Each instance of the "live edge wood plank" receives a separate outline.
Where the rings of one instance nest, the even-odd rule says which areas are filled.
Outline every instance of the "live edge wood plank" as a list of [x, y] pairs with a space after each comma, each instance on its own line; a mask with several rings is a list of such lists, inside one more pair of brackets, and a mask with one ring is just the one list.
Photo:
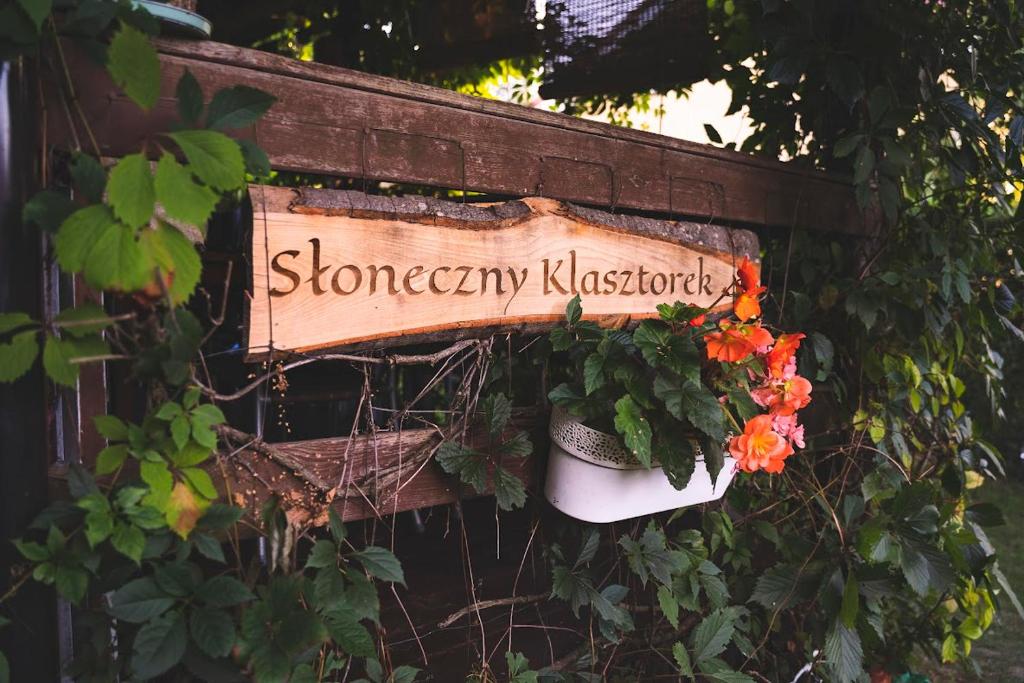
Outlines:
[[[268, 91], [279, 99], [255, 128], [234, 133], [260, 143], [277, 169], [429, 185], [515, 196], [539, 195], [597, 206], [626, 208], [753, 225], [795, 226], [860, 234], [867, 230], [846, 179], [712, 147], [525, 107], [461, 95], [445, 90], [211, 42], [161, 39], [162, 97], [152, 113], [143, 113], [110, 82], [103, 69], [81, 55], [71, 54], [70, 72], [82, 107], [103, 154], [117, 156], [137, 150], [142, 142], [169, 128], [175, 118], [173, 96], [176, 82], [186, 68], [196, 76], [208, 99], [218, 88], [242, 83]], [[55, 100], [48, 116], [49, 138], [56, 146], [71, 147], [72, 137]]]
[[[211, 468], [220, 489], [257, 519], [262, 504], [275, 495], [291, 521], [299, 525], [321, 525], [327, 523], [327, 509], [332, 506], [345, 521], [377, 517], [384, 518], [398, 512], [455, 502], [459, 500], [493, 493], [493, 484], [489, 475], [486, 490], [481, 493], [462, 485], [457, 477], [446, 474], [432, 457], [442, 438], [435, 429], [405, 429], [400, 431], [344, 437], [265, 444], [285, 458], [277, 459], [250, 448], [222, 456], [223, 472], [217, 467]], [[529, 487], [534, 481], [535, 460], [531, 457], [503, 459], [502, 466]], [[465, 440], [469, 446], [486, 450], [486, 431], [472, 429]], [[533, 417], [515, 420], [515, 428], [533, 429], [538, 423]], [[331, 489], [323, 490], [329, 481]]]

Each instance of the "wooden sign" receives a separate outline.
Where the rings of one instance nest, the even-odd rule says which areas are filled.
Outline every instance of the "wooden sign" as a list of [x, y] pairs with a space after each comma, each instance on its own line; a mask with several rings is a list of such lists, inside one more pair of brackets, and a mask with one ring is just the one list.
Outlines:
[[304, 352], [331, 348], [381, 346], [483, 335], [500, 331], [535, 332], [561, 322], [567, 302], [579, 293], [587, 319], [627, 316], [634, 319], [656, 316], [656, 304], [678, 300], [704, 307], [728, 308], [736, 262], [744, 255], [756, 257], [756, 239], [750, 232], [713, 226], [609, 214], [540, 198], [486, 206], [460, 204], [420, 197], [387, 198], [342, 191], [256, 187], [250, 189], [255, 213], [252, 240], [252, 298], [248, 320], [248, 353], [251, 359], [264, 357], [270, 352]]

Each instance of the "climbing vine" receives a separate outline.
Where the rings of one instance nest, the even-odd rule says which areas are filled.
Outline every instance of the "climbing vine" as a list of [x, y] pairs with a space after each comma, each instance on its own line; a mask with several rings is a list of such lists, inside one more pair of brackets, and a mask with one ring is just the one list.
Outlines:
[[[515, 406], [578, 406], [612, 387], [647, 396], [621, 368], [635, 362], [684, 376], [696, 366], [693, 327], [714, 338], [717, 360], [732, 363], [724, 330], [681, 303], [667, 302], [661, 320], [628, 332], [590, 329], [571, 305], [566, 328], [512, 348], [484, 339], [422, 356], [338, 356], [363, 370], [362, 410], [374, 414], [371, 366], [441, 365], [416, 400], [429, 394], [444, 441], [413, 464], [430, 459], [482, 492], [490, 471], [501, 510], [536, 506], [536, 553], [551, 584], [545, 593], [474, 602], [449, 618], [481, 620], [481, 610], [540, 601], [561, 601], [576, 620], [578, 644], [540, 664], [509, 648], [502, 667], [481, 654], [478, 680], [566, 681], [667, 676], [730, 682], [791, 680], [803, 670], [833, 681], [912, 679], [921, 655], [972, 667], [971, 650], [1001, 609], [1023, 610], [1006, 581], [983, 527], [1005, 523], [999, 508], [970, 501], [973, 488], [1005, 473], [1001, 447], [1011, 447], [1000, 421], [1020, 405], [1002, 381], [1019, 361], [1022, 309], [1018, 302], [1024, 112], [1023, 12], [1012, 0], [860, 3], [712, 0], [709, 4], [718, 53], [715, 77], [724, 78], [757, 127], [742, 149], [851, 175], [869, 235], [845, 238], [792, 230], [765, 232], [762, 274], [767, 293], [745, 282], [736, 305], [764, 308], [763, 321], [807, 335], [784, 347], [798, 375], [814, 382], [815, 403], [802, 415], [804, 451], [774, 477], [761, 471], [739, 477], [723, 502], [610, 527], [577, 524], [539, 509], [507, 467], [534, 450], [534, 438], [516, 422]], [[273, 106], [273, 97], [240, 83], [209, 94], [186, 71], [174, 86], [176, 124], [113, 163], [103, 159], [74, 96], [65, 53], [73, 48], [96, 58], [141, 113], [157, 107], [162, 83], [153, 18], [128, 2], [19, 0], [0, 9], [0, 48], [5, 58], [38, 64], [58, 85], [77, 148], [39, 178], [44, 189], [25, 203], [22, 218], [48, 236], [49, 260], [124, 304], [115, 315], [100, 305], [77, 306], [38, 320], [17, 311], [0, 312], [0, 382], [14, 382], [39, 361], [54, 384], [74, 388], [85, 363], [125, 363], [146, 391], [140, 420], [102, 415], [95, 425], [108, 444], [91, 468], [68, 466], [68, 497], [47, 507], [16, 545], [24, 559], [0, 605], [29, 580], [51, 585], [85, 615], [86, 637], [65, 670], [83, 680], [148, 679], [170, 675], [213, 681], [415, 680], [418, 668], [392, 662], [381, 634], [379, 587], [405, 584], [405, 572], [389, 548], [356, 542], [333, 510], [299, 526], [276, 501], [251, 520], [216, 483], [223, 450], [253, 449], [280, 460], [273, 447], [228, 425], [222, 407], [308, 361], [272, 367], [233, 394], [219, 394], [203, 371], [202, 348], [215, 325], [192, 308], [202, 268], [199, 253], [209, 218], [240, 201], [247, 181], [270, 176], [269, 161], [257, 145], [225, 134], [250, 126]], [[618, 394], [588, 416], [618, 432], [646, 465], [654, 455], [681, 482], [690, 463], [673, 463], [665, 444], [673, 428], [665, 415], [656, 435], [642, 430], [640, 405]], [[704, 430], [706, 453], [726, 434], [714, 397], [662, 385], [651, 396]], [[737, 411], [772, 406], [773, 393], [746, 400], [721, 383]], [[745, 375], [775, 391], [768, 357]], [[474, 416], [484, 424], [486, 443], [473, 446], [465, 439]], [[332, 482], [314, 482], [319, 503], [328, 509]], [[262, 558], [246, 548], [253, 533], [266, 541]], [[6, 659], [0, 654], [0, 681], [10, 680]]]

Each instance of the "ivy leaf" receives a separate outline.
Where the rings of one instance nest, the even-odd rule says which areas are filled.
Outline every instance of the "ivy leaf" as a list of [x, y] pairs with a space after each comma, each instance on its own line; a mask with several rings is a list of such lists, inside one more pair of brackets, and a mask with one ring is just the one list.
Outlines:
[[344, 651], [353, 657], [372, 657], [376, 655], [376, 648], [373, 640], [366, 628], [359, 621], [359, 617], [353, 609], [346, 604], [342, 603], [334, 606], [324, 612], [325, 623], [329, 634]]
[[223, 191], [235, 189], [241, 186], [244, 180], [244, 162], [240, 148], [232, 139], [217, 131], [205, 130], [187, 130], [168, 134], [187, 156], [192, 172], [213, 189]]
[[271, 169], [270, 161], [265, 151], [249, 139], [236, 140], [242, 152], [245, 164], [245, 168], [248, 173], [257, 178], [269, 176]]
[[736, 616], [731, 609], [718, 609], [706, 616], [694, 631], [691, 644], [695, 660], [699, 664], [715, 657], [723, 651], [732, 638]]
[[108, 446], [101, 450], [97, 457], [95, 469], [97, 475], [104, 475], [109, 474], [117, 470], [123, 464], [127, 457], [128, 453], [128, 446], [125, 444], [117, 444]]
[[152, 261], [142, 249], [136, 239], [134, 230], [119, 223], [113, 222], [106, 225], [98, 236], [94, 246], [89, 251], [84, 270], [85, 279], [91, 285], [99, 289], [115, 289], [123, 291], [133, 291], [144, 288], [152, 279]]
[[160, 82], [160, 64], [156, 50], [146, 35], [132, 27], [122, 22], [120, 30], [114, 36], [107, 51], [107, 68], [115, 83], [122, 88], [133, 101], [145, 110], [151, 109], [156, 103], [159, 96]]
[[142, 530], [133, 524], [119, 523], [115, 525], [113, 533], [111, 536], [111, 543], [116, 550], [126, 557], [132, 560], [138, 565], [140, 563], [146, 542], [146, 538]]
[[139, 243], [142, 251], [148, 255], [149, 260], [159, 267], [165, 273], [173, 276], [168, 287], [168, 292], [174, 304], [183, 303], [189, 299], [199, 281], [202, 267], [201, 260], [194, 246], [180, 230], [161, 222], [156, 230], [142, 230]]
[[209, 608], [192, 608], [189, 620], [189, 628], [193, 640], [203, 652], [215, 658], [225, 657], [230, 653], [235, 643], [236, 635], [234, 622], [231, 616], [222, 610]]
[[55, 249], [58, 261], [63, 270], [70, 272], [79, 272], [84, 269], [87, 259], [100, 237], [109, 226], [117, 224], [109, 208], [104, 205], [97, 204], [80, 209], [72, 214], [62, 223], [55, 239]]
[[219, 199], [218, 195], [204, 185], [197, 184], [193, 179], [191, 172], [182, 165], [169, 153], [165, 152], [158, 162], [155, 177], [155, 186], [156, 200], [160, 202], [169, 217], [193, 226], [205, 233], [207, 222]]
[[210, 128], [223, 130], [241, 128], [255, 123], [276, 101], [276, 97], [257, 89], [242, 85], [238, 85], [219, 90], [214, 96], [209, 105], [206, 124]]
[[182, 482], [177, 482], [172, 488], [165, 511], [168, 526], [182, 538], [187, 538], [201, 516], [205, 501], [198, 497], [189, 486]]
[[437, 461], [447, 473], [458, 475], [463, 483], [472, 486], [477, 493], [485, 493], [487, 486], [487, 468], [485, 456], [454, 441], [446, 441], [440, 447], [435, 457]]
[[404, 575], [400, 564], [396, 557], [389, 550], [376, 546], [368, 546], [361, 551], [353, 553], [352, 557], [361, 563], [366, 571], [373, 577], [405, 586]]
[[195, 592], [195, 597], [209, 607], [216, 607], [221, 608], [230, 607], [248, 602], [255, 599], [255, 595], [240, 581], [230, 576], [220, 575], [206, 580]]
[[494, 472], [494, 487], [497, 504], [500, 509], [507, 511], [522, 507], [526, 500], [526, 492], [522, 481], [502, 467], [496, 466]]
[[[12, 382], [26, 373], [32, 366], [39, 352], [36, 330], [29, 330], [14, 335], [8, 342], [0, 342], [0, 382]], [[15, 314], [0, 314], [1, 317]]]
[[34, 224], [48, 232], [55, 232], [67, 217], [75, 211], [75, 205], [65, 193], [49, 190], [43, 190], [34, 195], [24, 206], [22, 210], [22, 220], [27, 224]]
[[161, 589], [152, 577], [145, 577], [128, 582], [111, 594], [107, 611], [114, 618], [131, 623], [140, 623], [148, 621], [164, 613], [173, 605], [175, 600]]
[[43, 22], [50, 13], [52, 5], [52, 0], [18, 0], [18, 3], [29, 17], [35, 26], [37, 31], [41, 28]]
[[153, 175], [150, 171], [149, 162], [143, 155], [138, 153], [123, 157], [111, 170], [107, 186], [107, 200], [117, 218], [130, 227], [136, 228], [148, 222], [154, 210], [155, 195]]
[[72, 361], [82, 358], [104, 355], [109, 351], [108, 344], [98, 337], [79, 339], [63, 339], [53, 336], [47, 336], [43, 352], [43, 365], [48, 376], [56, 383], [71, 387], [75, 386], [78, 379], [80, 366]]
[[856, 630], [849, 628], [842, 624], [840, 620], [836, 620], [826, 636], [824, 653], [833, 673], [833, 679], [838, 683], [851, 683], [861, 677], [863, 655], [860, 637]]
[[179, 117], [185, 125], [191, 128], [197, 126], [202, 115], [204, 100], [200, 85], [187, 67], [179, 79], [176, 89], [177, 108]]
[[208, 472], [203, 469], [196, 467], [185, 467], [181, 471], [193, 491], [209, 501], [214, 500], [218, 497], [217, 491]]
[[652, 434], [650, 424], [644, 416], [639, 406], [630, 395], [625, 395], [615, 403], [616, 414], [614, 420], [615, 428], [623, 437], [626, 447], [644, 466], [649, 468], [651, 464], [651, 442]]
[[166, 672], [180, 661], [185, 652], [187, 641], [187, 635], [185, 622], [182, 612], [172, 612], [161, 616], [145, 624], [135, 636], [131, 663], [133, 670], [137, 676], [144, 679], [153, 678]]
[[102, 201], [107, 179], [107, 175], [99, 161], [90, 155], [79, 152], [75, 154], [71, 163], [71, 173], [73, 184], [78, 193], [90, 203], [97, 204]]
[[496, 439], [500, 437], [511, 417], [511, 405], [506, 396], [500, 393], [488, 395], [484, 402], [483, 406], [487, 428], [492, 439]]

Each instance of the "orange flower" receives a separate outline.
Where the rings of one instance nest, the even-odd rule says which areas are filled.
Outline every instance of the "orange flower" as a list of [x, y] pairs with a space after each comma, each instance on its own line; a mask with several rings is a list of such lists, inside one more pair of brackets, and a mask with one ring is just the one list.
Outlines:
[[771, 345], [774, 340], [771, 334], [759, 324], [753, 324], [738, 326], [742, 333], [756, 349], [763, 349]]
[[759, 282], [759, 276], [755, 266], [747, 257], [744, 257], [737, 269], [737, 274], [744, 292], [749, 292], [754, 289], [758, 288]]
[[801, 341], [806, 335], [802, 333], [796, 333], [792, 334], [781, 334], [776, 341], [774, 346], [767, 355], [766, 360], [769, 373], [771, 377], [778, 378], [782, 378], [784, 374], [785, 368], [800, 346]]
[[691, 327], [698, 327], [704, 324], [706, 320], [706, 314], [702, 313], [688, 320], [688, 325]]
[[769, 380], [763, 385], [751, 391], [751, 396], [758, 405], [768, 408], [771, 416], [789, 416], [809, 404], [812, 385], [806, 378], [796, 375], [786, 380]]
[[729, 448], [730, 453], [744, 471], [753, 472], [762, 469], [771, 473], [781, 472], [784, 466], [784, 460], [794, 452], [787, 440], [773, 430], [771, 415], [758, 415], [747, 422], [742, 435], [735, 437], [730, 441]]
[[760, 316], [761, 312], [758, 296], [766, 290], [765, 286], [742, 291], [734, 301], [734, 313], [741, 322], [753, 318]]
[[754, 353], [755, 347], [747, 337], [737, 328], [727, 327], [720, 332], [715, 332], [705, 335], [704, 339], [707, 344], [708, 359], [716, 359], [721, 362], [739, 362]]

